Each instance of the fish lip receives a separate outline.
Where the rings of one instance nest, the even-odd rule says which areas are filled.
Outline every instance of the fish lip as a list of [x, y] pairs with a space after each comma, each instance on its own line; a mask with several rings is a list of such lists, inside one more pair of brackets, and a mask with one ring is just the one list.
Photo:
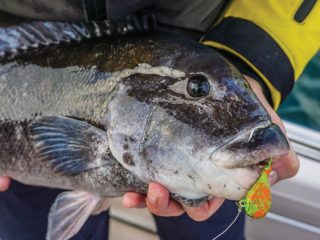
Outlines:
[[251, 168], [264, 162], [271, 158], [275, 161], [279, 158], [288, 154], [290, 147], [286, 137], [278, 125], [271, 122], [265, 122], [260, 124], [254, 128], [243, 132], [227, 142], [221, 147], [212, 152], [210, 156], [210, 160], [216, 163], [217, 166], [230, 169], [243, 168]]
[[[263, 169], [259, 169], [256, 167], [244, 167], [242, 168], [221, 168], [223, 173], [224, 171], [224, 174], [226, 170], [228, 172], [226, 173], [232, 181], [242, 188], [245, 192], [249, 190], [256, 181], [257, 181], [261, 174], [262, 170]], [[239, 181], [239, 177], [242, 178], [248, 178], [248, 180], [243, 181]], [[237, 173], [240, 169], [241, 175], [237, 174], [237, 177], [234, 177], [234, 173]]]
[[265, 128], [273, 126], [271, 121], [266, 121], [268, 122], [261, 122], [263, 123], [254, 128], [251, 128], [241, 132], [241, 133], [236, 135], [220, 145], [213, 150], [210, 155], [209, 157], [210, 161], [212, 157], [215, 152], [220, 150], [222, 148], [233, 142], [236, 139], [244, 135], [248, 135], [247, 134], [250, 130], [251, 132], [248, 140], [249, 142], [252, 137], [254, 130], [261, 128]]
[[[241, 185], [245, 190], [249, 190], [252, 186], [258, 179], [261, 175], [263, 171], [263, 169], [265, 165], [260, 164], [263, 163], [268, 163], [270, 159], [266, 158], [268, 159], [261, 160], [259, 163], [253, 164], [252, 165], [239, 169], [247, 169], [247, 170], [257, 174], [256, 178], [254, 179], [253, 180], [253, 181], [248, 187]], [[272, 160], [272, 163], [274, 163], [274, 160]], [[231, 168], [234, 169], [238, 169], [236, 168]]]
[[[238, 183], [243, 189], [248, 190], [251, 188], [251, 187], [257, 180], [260, 176], [263, 170], [264, 164], [263, 165], [260, 163], [268, 163], [270, 159], [265, 159], [263, 160], [262, 160], [258, 163], [250, 165], [250, 166], [235, 168], [226, 168], [229, 170], [235, 170], [240, 169], [247, 170], [256, 175], [255, 178], [252, 178], [252, 182], [248, 186], [244, 186], [243, 184]], [[274, 162], [273, 160], [272, 163]]]

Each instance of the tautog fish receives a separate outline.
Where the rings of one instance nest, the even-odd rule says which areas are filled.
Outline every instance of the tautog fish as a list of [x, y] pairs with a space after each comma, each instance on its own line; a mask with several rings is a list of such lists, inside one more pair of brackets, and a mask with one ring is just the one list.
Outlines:
[[[10, 58], [3, 53], [0, 70], [0, 175], [8, 175], [23, 183], [71, 190], [59, 195], [50, 212], [47, 239], [68, 239], [78, 231], [90, 214], [99, 212], [107, 206], [106, 198], [120, 196], [127, 191], [146, 192], [147, 184], [152, 181], [159, 182], [167, 188], [175, 199], [190, 206], [196, 206], [209, 197], [216, 196], [237, 200], [242, 197], [260, 175], [256, 164], [270, 157], [275, 158], [288, 153], [288, 144], [279, 127], [271, 123], [270, 117], [239, 72], [215, 51], [196, 42], [173, 35], [162, 33], [144, 33], [65, 44], [25, 51]], [[80, 30], [70, 27], [66, 33], [60, 32], [60, 36], [68, 37]], [[17, 36], [31, 41], [32, 32], [30, 27], [27, 33]], [[49, 38], [52, 33], [45, 31], [42, 38]], [[41, 39], [38, 28], [36, 39]]]

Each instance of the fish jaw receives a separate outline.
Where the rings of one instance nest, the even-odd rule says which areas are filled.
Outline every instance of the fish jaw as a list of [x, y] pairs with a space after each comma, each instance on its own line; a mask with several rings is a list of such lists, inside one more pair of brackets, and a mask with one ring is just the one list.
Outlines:
[[[222, 168], [216, 165], [210, 161], [206, 161], [201, 168], [206, 170], [202, 172], [201, 186], [206, 187], [202, 190], [207, 193], [208, 196], [213, 196], [222, 197], [231, 200], [238, 200], [242, 198], [258, 178], [260, 173], [256, 168], [247, 167], [245, 168], [236, 168], [232, 169]], [[215, 172], [215, 174], [212, 173]]]
[[184, 198], [192, 200], [208, 197], [220, 197], [232, 200], [240, 200], [247, 192], [259, 177], [259, 172], [257, 169], [248, 167], [246, 168], [238, 168], [232, 169], [222, 168], [216, 165], [209, 160], [205, 161], [202, 161], [190, 167], [180, 165], [179, 170], [171, 171], [162, 167], [151, 169], [156, 173], [149, 177], [154, 181], [158, 182], [165, 186], [170, 192], [178, 195]]
[[[285, 137], [277, 125], [269, 123], [261, 124], [254, 128], [254, 130], [247, 131], [238, 138], [230, 141], [223, 147], [214, 146], [219, 154], [214, 156], [221, 162], [212, 160], [212, 154], [210, 157], [210, 149], [204, 148], [197, 152], [195, 146], [205, 145], [200, 136], [197, 143], [197, 134], [187, 127], [183, 136], [176, 136], [174, 129], [169, 129], [166, 123], [172, 120], [169, 116], [165, 117], [166, 121], [159, 121], [160, 117], [164, 112], [155, 111], [151, 122], [155, 122], [147, 129], [147, 135], [146, 142], [141, 144], [145, 149], [141, 161], [146, 163], [147, 170], [150, 174], [149, 179], [160, 183], [167, 187], [169, 191], [189, 199], [198, 199], [207, 196], [216, 196], [226, 198], [232, 200], [238, 200], [243, 197], [260, 176], [260, 169], [255, 165], [271, 157], [279, 157], [284, 155], [289, 151], [289, 146]], [[244, 142], [250, 144], [252, 142], [251, 148], [239, 145], [241, 148], [226, 151], [223, 149], [236, 143], [240, 144], [243, 139], [250, 140]], [[177, 146], [170, 145], [168, 142], [180, 142]], [[177, 127], [182, 135], [183, 124]], [[192, 138], [187, 137], [188, 132]]]

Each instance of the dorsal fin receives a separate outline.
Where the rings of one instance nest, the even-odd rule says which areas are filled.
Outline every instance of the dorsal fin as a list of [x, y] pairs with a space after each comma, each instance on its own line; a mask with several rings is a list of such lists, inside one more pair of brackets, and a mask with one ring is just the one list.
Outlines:
[[19, 25], [4, 28], [0, 28], [0, 60], [16, 56], [20, 52], [45, 46], [61, 44], [62, 43], [77, 42], [88, 39], [98, 38], [106, 36], [122, 35], [133, 32], [150, 31], [154, 30], [156, 26], [155, 21], [152, 15], [132, 15], [134, 16], [129, 16], [124, 20], [77, 22], [36, 21], [26, 22]]

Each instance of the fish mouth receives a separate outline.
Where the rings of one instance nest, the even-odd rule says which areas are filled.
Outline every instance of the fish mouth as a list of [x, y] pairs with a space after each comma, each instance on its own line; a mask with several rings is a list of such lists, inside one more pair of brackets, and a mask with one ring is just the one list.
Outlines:
[[269, 161], [269, 159], [263, 159], [259, 163], [253, 164], [249, 166], [241, 168], [220, 168], [222, 175], [229, 180], [224, 180], [220, 184], [226, 188], [219, 191], [223, 192], [221, 195], [217, 195], [217, 193], [208, 191], [208, 195], [214, 195], [223, 197], [232, 200], [239, 200], [245, 196], [248, 191], [254, 184], [261, 175], [263, 169]]
[[262, 172], [262, 171], [265, 167], [265, 166], [269, 164], [270, 160], [272, 159], [272, 161], [273, 162], [277, 161], [278, 158], [273, 159], [272, 158], [271, 158], [269, 158], [265, 159], [255, 164], [253, 164], [245, 168], [251, 169], [250, 170], [255, 172], [260, 176]]
[[209, 160], [213, 161], [217, 166], [224, 168], [249, 168], [255, 171], [259, 171], [266, 162], [271, 158], [276, 160], [277, 159], [288, 154], [290, 148], [287, 139], [277, 124], [269, 124], [267, 125], [261, 125], [240, 135], [212, 153]]
[[284, 135], [279, 127], [276, 124], [266, 123], [258, 126], [239, 135], [212, 153], [210, 157], [210, 162], [221, 169], [219, 170], [233, 182], [234, 190], [230, 190], [230, 194], [226, 196], [228, 199], [237, 200], [241, 199], [257, 180], [261, 174], [264, 167], [269, 162], [271, 158], [275, 161], [289, 152], [289, 145]]

